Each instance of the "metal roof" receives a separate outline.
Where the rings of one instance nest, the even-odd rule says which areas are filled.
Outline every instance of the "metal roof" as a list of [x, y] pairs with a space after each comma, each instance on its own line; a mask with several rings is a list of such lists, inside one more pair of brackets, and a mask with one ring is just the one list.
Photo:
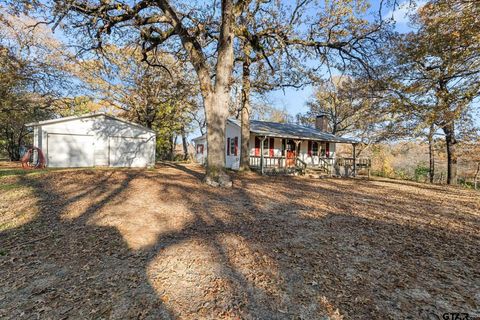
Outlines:
[[[263, 135], [271, 137], [275, 137], [291, 139], [316, 140], [321, 141], [341, 143], [358, 143], [359, 141], [349, 138], [339, 137], [327, 132], [320, 131], [314, 128], [293, 124], [289, 123], [267, 122], [269, 121], [250, 120], [250, 131], [258, 135]], [[228, 119], [228, 121], [236, 125], [240, 126], [240, 121], [235, 119]]]
[[30, 127], [39, 126], [49, 124], [74, 120], [94, 117], [103, 116], [119, 121], [126, 123], [130, 125], [138, 127], [151, 132], [155, 132], [155, 131], [139, 124], [120, 118], [114, 116], [106, 113], [104, 112], [91, 112], [93, 113], [89, 113], [82, 115], [65, 117], [47, 120], [29, 123], [24, 126]]
[[194, 141], [199, 140], [206, 139], [206, 134], [203, 135], [192, 139]]

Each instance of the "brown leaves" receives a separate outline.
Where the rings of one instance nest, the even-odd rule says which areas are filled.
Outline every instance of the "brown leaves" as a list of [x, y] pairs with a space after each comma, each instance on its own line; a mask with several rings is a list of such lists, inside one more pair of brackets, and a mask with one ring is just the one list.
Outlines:
[[[231, 190], [208, 188], [194, 176], [178, 168], [163, 166], [153, 171], [119, 170], [74, 170], [0, 180], [0, 185], [19, 183], [38, 206], [39, 212], [21, 224], [12, 225], [0, 232], [0, 249], [22, 243], [0, 256], [0, 318], [19, 318], [37, 315], [43, 318], [87, 317], [98, 318], [135, 318], [308, 319], [406, 318], [434, 305], [441, 311], [462, 310], [472, 313], [480, 304], [477, 285], [480, 241], [478, 235], [480, 204], [475, 192], [458, 188], [438, 187], [393, 180], [367, 181], [348, 179], [313, 179], [290, 177], [237, 176]], [[26, 197], [8, 198], [10, 209], [20, 205]], [[0, 198], [11, 191], [0, 188]], [[201, 171], [197, 166], [187, 166], [189, 170]]]

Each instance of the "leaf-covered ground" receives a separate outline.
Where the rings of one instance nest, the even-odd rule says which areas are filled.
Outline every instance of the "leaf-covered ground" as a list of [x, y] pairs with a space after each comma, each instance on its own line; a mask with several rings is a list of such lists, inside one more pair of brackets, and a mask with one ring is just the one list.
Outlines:
[[8, 169], [3, 169], [0, 180], [0, 318], [14, 319], [31, 318], [65, 318], [233, 319], [354, 319], [423, 318], [448, 312], [465, 312], [480, 317], [480, 193], [459, 188], [436, 186], [389, 180], [315, 179], [299, 177], [260, 177], [254, 174], [234, 175], [234, 188], [227, 190], [208, 187], [201, 183], [201, 168], [194, 165], [164, 164], [153, 170], [63, 170], [8, 174]]

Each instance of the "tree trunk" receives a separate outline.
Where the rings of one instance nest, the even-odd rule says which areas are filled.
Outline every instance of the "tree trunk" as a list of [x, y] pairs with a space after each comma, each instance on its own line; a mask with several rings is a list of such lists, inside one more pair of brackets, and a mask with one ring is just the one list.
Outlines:
[[434, 142], [433, 138], [434, 132], [434, 127], [433, 123], [430, 127], [430, 128], [428, 136], [429, 150], [429, 177], [430, 183], [434, 183], [435, 168], [434, 149]]
[[205, 106], [207, 129], [207, 152], [206, 175], [205, 182], [210, 185], [215, 186], [227, 186], [230, 180], [225, 170], [225, 136], [226, 122], [228, 115], [228, 98], [223, 95], [217, 94], [216, 95], [205, 99]]
[[251, 115], [250, 96], [251, 83], [250, 74], [250, 48], [248, 44], [245, 44], [244, 51], [243, 73], [242, 76], [242, 90], [241, 113], [241, 142], [240, 165], [240, 170], [245, 171], [250, 169], [249, 164], [249, 152], [250, 130], [250, 113]]
[[474, 187], [476, 191], [478, 187], [478, 178], [480, 174], [480, 162], [477, 163], [477, 168], [474, 178]]
[[20, 159], [19, 147], [23, 139], [21, 137], [21, 132], [18, 141], [15, 137], [15, 130], [14, 126], [8, 126], [7, 124], [5, 128], [6, 146], [7, 151], [10, 161], [19, 161]]
[[453, 122], [444, 125], [442, 129], [443, 129], [445, 136], [447, 156], [447, 184], [457, 184], [457, 161], [456, 146], [457, 140], [456, 142], [455, 135], [454, 126]]
[[169, 140], [170, 143], [169, 150], [168, 160], [173, 161], [174, 159], [174, 154], [176, 143], [176, 141], [177, 137], [175, 135], [171, 135], [170, 139]]
[[[218, 53], [216, 69], [216, 78], [213, 92], [206, 92], [202, 90], [204, 101], [207, 126], [207, 163], [205, 183], [214, 186], [231, 187], [232, 183], [230, 178], [225, 169], [225, 151], [226, 141], [225, 137], [226, 123], [228, 116], [228, 103], [230, 99], [231, 78], [234, 64], [234, 53], [233, 49], [234, 35], [233, 22], [234, 24], [234, 8], [233, 1], [229, 0], [222, 0], [222, 21], [218, 44]], [[206, 81], [200, 81], [201, 83]]]
[[205, 110], [207, 141], [207, 158], [205, 183], [214, 186], [223, 186], [228, 187], [232, 185], [230, 179], [225, 170], [225, 136], [226, 122], [228, 115], [228, 104], [230, 97], [231, 78], [234, 64], [234, 52], [233, 48], [234, 36], [235, 8], [233, 0], [221, 0], [221, 22], [217, 50], [217, 61], [215, 69], [215, 86], [212, 85], [212, 76], [207, 58], [203, 52], [201, 45], [197, 38], [191, 35], [188, 29], [182, 25], [182, 21], [168, 1], [156, 0], [162, 10], [171, 20], [170, 22], [181, 39], [183, 47], [188, 53], [192, 64], [197, 74], [203, 99]]
[[184, 159], [185, 161], [188, 160], [189, 156], [188, 151], [187, 137], [186, 136], [185, 130], [182, 126], [182, 142], [184, 155]]

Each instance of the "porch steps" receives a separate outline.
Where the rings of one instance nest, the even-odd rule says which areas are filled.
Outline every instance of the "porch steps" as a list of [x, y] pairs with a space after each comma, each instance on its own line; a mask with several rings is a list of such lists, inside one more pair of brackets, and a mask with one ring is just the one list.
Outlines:
[[305, 175], [312, 178], [320, 178], [329, 177], [330, 175], [328, 171], [325, 168], [321, 167], [308, 167], [308, 165], [305, 171]]

